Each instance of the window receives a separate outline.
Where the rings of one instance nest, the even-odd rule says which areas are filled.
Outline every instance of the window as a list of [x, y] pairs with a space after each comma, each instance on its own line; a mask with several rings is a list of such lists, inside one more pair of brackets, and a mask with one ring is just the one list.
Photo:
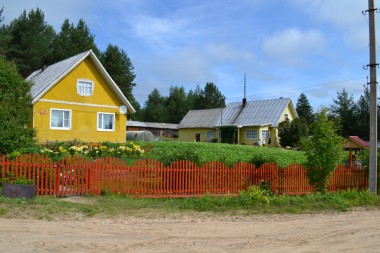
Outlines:
[[246, 130], [245, 134], [245, 138], [248, 139], [254, 139], [258, 138], [258, 131], [256, 130]]
[[220, 129], [218, 132], [218, 138], [221, 139], [222, 137], [222, 131]]
[[98, 123], [97, 130], [100, 131], [114, 131], [115, 117], [115, 114], [113, 113], [98, 113]]
[[92, 81], [88, 80], [78, 79], [77, 82], [77, 91], [78, 95], [85, 96], [91, 96], [93, 94], [94, 84]]
[[214, 131], [207, 131], [206, 136], [206, 138], [211, 139], [215, 138], [214, 137]]
[[284, 114], [284, 118], [286, 120], [284, 121], [289, 120], [289, 118], [288, 114]]
[[52, 109], [51, 108], [50, 119], [50, 128], [53, 129], [69, 130], [71, 127], [71, 112], [70, 110]]
[[269, 130], [262, 130], [262, 138], [266, 138], [266, 139], [270, 138], [269, 134]]

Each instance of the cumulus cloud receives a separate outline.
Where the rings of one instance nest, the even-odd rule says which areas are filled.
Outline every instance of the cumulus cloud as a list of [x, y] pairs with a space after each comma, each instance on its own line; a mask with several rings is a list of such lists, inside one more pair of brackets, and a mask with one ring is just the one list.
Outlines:
[[305, 64], [305, 57], [312, 54], [322, 51], [326, 43], [325, 39], [323, 35], [320, 31], [316, 30], [309, 30], [303, 31], [298, 28], [290, 28], [278, 31], [269, 37], [265, 38], [263, 42], [263, 49], [265, 54], [287, 64], [298, 66]]

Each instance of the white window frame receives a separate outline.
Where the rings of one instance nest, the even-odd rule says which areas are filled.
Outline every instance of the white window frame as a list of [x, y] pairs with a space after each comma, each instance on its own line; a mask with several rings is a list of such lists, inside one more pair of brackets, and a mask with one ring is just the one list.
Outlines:
[[[68, 109], [62, 109], [54, 108], [50, 108], [50, 122], [49, 120], [50, 125], [50, 129], [59, 130], [69, 130], [71, 129], [72, 115], [72, 110]], [[53, 111], [57, 111], [62, 112], [62, 127], [52, 126], [52, 119]], [[65, 118], [65, 112], [68, 112], [68, 118]], [[68, 125], [66, 127], [65, 125], [65, 121], [68, 121]]]
[[206, 134], [206, 138], [209, 139], [214, 139], [215, 137], [215, 131], [207, 131]]
[[[106, 131], [110, 132], [115, 131], [115, 113], [102, 112], [98, 112], [97, 115], [97, 130], [100, 131]], [[105, 116], [106, 115], [112, 115], [112, 129], [105, 129], [104, 126], [104, 120], [103, 116]], [[100, 116], [102, 119], [101, 127], [99, 124]]]
[[94, 82], [90, 80], [84, 79], [77, 79], [77, 94], [81, 96], [91, 96], [93, 95], [94, 87]]
[[288, 114], [284, 114], [284, 118], [285, 122], [287, 120], [289, 120], [289, 115]]
[[257, 139], [258, 137], [258, 130], [256, 129], [248, 129], [250, 130], [246, 130], [245, 133], [245, 138], [248, 139]]
[[266, 129], [262, 130], [261, 135], [263, 139], [266, 138], [264, 139], [269, 139], [270, 137], [270, 135], [269, 130], [264, 130]]

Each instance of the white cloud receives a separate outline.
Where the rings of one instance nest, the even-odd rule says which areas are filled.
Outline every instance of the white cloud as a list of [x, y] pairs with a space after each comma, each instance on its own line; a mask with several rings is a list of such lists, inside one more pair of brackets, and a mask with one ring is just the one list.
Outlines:
[[298, 28], [287, 28], [289, 29], [281, 30], [276, 32], [271, 36], [264, 39], [263, 44], [263, 49], [265, 54], [278, 60], [285, 63], [296, 66], [300, 66], [305, 64], [305, 57], [319, 52], [320, 53], [324, 48], [326, 41], [323, 35], [320, 31], [316, 30], [312, 30], [302, 31]]

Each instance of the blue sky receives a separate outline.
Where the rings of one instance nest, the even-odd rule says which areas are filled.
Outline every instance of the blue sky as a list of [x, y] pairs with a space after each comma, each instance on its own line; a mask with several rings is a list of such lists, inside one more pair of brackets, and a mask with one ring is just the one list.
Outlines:
[[[368, 14], [364, 16], [361, 11], [368, 9], [368, 0], [161, 0], [115, 0], [109, 1], [91, 0], [1, 0], [0, 7], [4, 6], [4, 23], [9, 23], [23, 12], [39, 7], [44, 12], [46, 21], [58, 32], [65, 18], [76, 24], [80, 18], [84, 19], [95, 38], [95, 42], [102, 51], [111, 43], [125, 50], [135, 67], [136, 83], [133, 93], [138, 102], [143, 105], [151, 91], [156, 87], [163, 95], [168, 96], [170, 86], [183, 86], [187, 92], [198, 84], [202, 87], [208, 82], [214, 82], [225, 96], [227, 103], [241, 101], [243, 96], [244, 73], [246, 73], [247, 93], [247, 100], [258, 100], [285, 97], [291, 97], [295, 105], [300, 94], [304, 92], [316, 111], [322, 106], [330, 106], [337, 93], [345, 89], [357, 99], [363, 92], [363, 87], [367, 82], [368, 70], [364, 70], [363, 66], [369, 63], [368, 30]], [[375, 0], [375, 7], [380, 7], [380, 3]]]

